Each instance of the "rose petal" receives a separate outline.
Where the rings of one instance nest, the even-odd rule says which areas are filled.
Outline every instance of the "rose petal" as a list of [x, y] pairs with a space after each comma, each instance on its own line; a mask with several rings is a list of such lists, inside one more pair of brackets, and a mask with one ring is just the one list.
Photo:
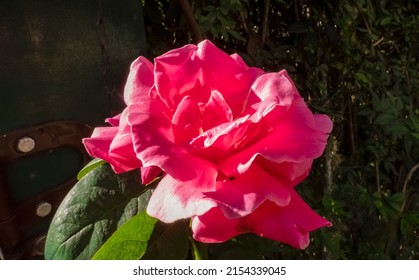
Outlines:
[[150, 183], [156, 178], [160, 175], [162, 174], [162, 169], [156, 166], [148, 166], [146, 167], [141, 167], [141, 174], [142, 182], [145, 186], [146, 185]]
[[329, 133], [332, 131], [333, 127], [333, 123], [330, 118], [326, 115], [322, 114], [318, 114], [314, 115], [315, 124], [318, 130], [324, 133]]
[[118, 127], [98, 127], [93, 130], [91, 137], [82, 139], [82, 141], [86, 149], [90, 156], [102, 159], [106, 161], [112, 160], [109, 157], [109, 148], [112, 141], [118, 131]]
[[305, 249], [309, 244], [309, 232], [325, 226], [331, 226], [331, 223], [320, 216], [311, 209], [299, 196], [296, 192], [293, 192], [290, 203], [286, 207], [281, 207], [270, 201], [264, 203], [250, 215], [237, 219], [227, 219], [219, 208], [213, 208], [201, 216], [195, 217], [192, 220], [193, 237], [200, 242], [213, 243], [224, 242], [240, 234], [251, 232], [263, 237], [285, 243], [300, 249]]
[[252, 116], [253, 122], [260, 122], [262, 118], [266, 118], [273, 110], [274, 114], [268, 120], [264, 120], [264, 122], [268, 122], [271, 126], [277, 123], [292, 105], [294, 100], [299, 94], [293, 83], [290, 80], [285, 70], [278, 73], [268, 73], [260, 76], [252, 86], [253, 92], [262, 102], [252, 105], [257, 108], [257, 112]]
[[202, 87], [201, 81], [202, 69], [201, 70], [202, 62], [195, 58], [195, 53], [198, 47], [194, 45], [186, 45], [184, 47], [172, 50], [159, 57], [155, 58], [155, 68], [154, 72], [156, 89], [159, 95], [169, 108], [175, 109], [184, 97], [188, 95], [198, 102], [207, 102], [209, 95], [209, 91], [205, 91]]
[[286, 185], [289, 187], [293, 187], [300, 183], [304, 179], [308, 176], [310, 170], [314, 159], [309, 159], [299, 162], [288, 162], [276, 163], [265, 159], [259, 156], [256, 160], [258, 165], [259, 165], [270, 174], [277, 178], [281, 181], [286, 181]]
[[200, 216], [193, 217], [191, 220], [191, 227], [193, 234], [193, 238], [199, 242], [208, 243], [221, 243], [227, 241], [232, 238], [245, 232], [238, 231], [240, 219], [227, 219], [224, 215], [220, 208], [214, 207], [204, 214]]
[[246, 64], [241, 56], [236, 53], [234, 53], [229, 56], [236, 61], [240, 66], [247, 70], [249, 68], [247, 64]]
[[327, 143], [328, 134], [318, 130], [314, 116], [305, 104], [301, 97], [297, 97], [294, 101], [291, 107], [276, 126], [272, 128], [272, 131], [254, 144], [226, 159], [218, 163], [219, 168], [227, 175], [233, 175], [236, 173], [243, 173], [259, 155], [267, 159], [276, 163], [289, 162], [300, 162], [321, 156]]
[[153, 64], [144, 57], [141, 56], [132, 63], [130, 68], [130, 72], [127, 79], [124, 90], [124, 100], [127, 105], [137, 102], [139, 98], [144, 98], [148, 94], [154, 83]]
[[119, 122], [118, 132], [115, 136], [110, 145], [109, 150], [109, 155], [112, 159], [111, 164], [116, 173], [125, 172], [142, 166], [142, 162], [138, 160], [134, 150], [130, 125], [127, 122], [127, 110], [124, 110], [120, 117]]
[[137, 104], [129, 106], [129, 111], [128, 120], [131, 126], [134, 149], [138, 158], [142, 161], [144, 167], [151, 166], [155, 166], [160, 167], [163, 171], [181, 182], [194, 182], [195, 185], [211, 189], [215, 188], [215, 180], [217, 173], [215, 166], [211, 163], [188, 153], [182, 146], [174, 144], [171, 132], [171, 125], [170, 121], [163, 117], [148, 112], [150, 104]]
[[215, 200], [222, 211], [227, 218], [232, 219], [242, 217], [250, 214], [264, 202], [268, 200], [272, 201], [279, 206], [286, 206], [292, 197], [286, 187], [279, 181], [274, 178], [256, 164], [254, 164], [244, 173], [232, 178], [217, 182], [216, 191], [204, 193], [206, 196]]
[[235, 117], [239, 116], [244, 110], [252, 83], [263, 71], [257, 68], [250, 68], [245, 65], [243, 61], [228, 55], [216, 47], [207, 39], [196, 45], [187, 45], [181, 48], [170, 51], [155, 59], [155, 79], [157, 91], [165, 103], [171, 108], [176, 108], [179, 103], [185, 96], [189, 95], [199, 103], [207, 103], [213, 90], [220, 91]]
[[249, 126], [249, 116], [245, 116], [232, 122], [228, 122], [221, 124], [202, 133], [202, 134], [191, 141], [191, 146], [198, 148], [203, 148], [216, 147], [224, 152], [228, 150], [231, 146], [238, 147], [237, 141], [243, 138], [244, 134]]
[[187, 141], [189, 142], [191, 139], [199, 135], [201, 127], [201, 115], [200, 110], [197, 103], [189, 96], [185, 96], [179, 104], [176, 111], [173, 116], [172, 121], [172, 129], [175, 143], [181, 144]]
[[316, 213], [296, 194], [293, 194], [289, 205], [285, 207], [280, 207], [271, 202], [266, 202], [251, 215], [247, 221], [253, 232], [259, 236], [283, 242], [300, 249], [304, 249], [308, 246], [310, 241], [308, 233], [324, 226], [331, 226], [331, 223]]
[[[286, 72], [282, 72], [265, 74], [259, 77], [252, 87], [254, 96], [253, 105], [256, 109], [248, 108], [247, 114], [231, 122], [216, 116], [208, 119], [212, 120], [211, 125], [216, 125], [218, 120], [222, 119], [222, 123], [212, 128], [204, 126], [205, 132], [191, 142], [191, 146], [197, 149], [198, 153], [202, 156], [208, 156], [214, 160], [216, 157], [225, 158], [231, 150], [237, 150], [243, 147], [249, 142], [254, 141], [256, 137], [260, 138], [276, 125], [291, 106], [295, 97], [299, 95], [293, 83], [290, 82]], [[217, 97], [218, 102], [214, 104], [215, 109], [210, 108], [221, 115], [230, 114], [231, 110], [222, 98]], [[203, 124], [205, 124], [206, 117], [204, 112]], [[212, 104], [207, 104], [206, 110]], [[228, 108], [227, 113], [225, 108]]]
[[170, 223], [180, 219], [184, 219], [203, 214], [216, 205], [216, 203], [203, 195], [203, 192], [207, 191], [211, 188], [207, 185], [196, 185], [196, 181], [183, 182], [174, 178], [169, 175], [165, 175], [156, 188], [148, 204], [147, 211], [149, 215], [158, 219], [166, 223]]
[[205, 40], [198, 45], [197, 56], [203, 62], [202, 83], [205, 86], [209, 86], [213, 90], [218, 90], [223, 96], [226, 102], [230, 108], [234, 117], [235, 118], [239, 117], [243, 112], [247, 103], [247, 99], [250, 91], [250, 88], [257, 76], [263, 73], [262, 69], [254, 68], [250, 68], [240, 59], [235, 55], [230, 56], [216, 47], [209, 40]]
[[121, 122], [119, 127], [102, 127], [96, 128], [90, 138], [83, 139], [83, 143], [86, 149], [91, 156], [103, 159], [108, 162], [116, 173], [120, 173], [141, 167], [142, 163], [138, 159], [134, 151], [131, 135], [131, 129], [127, 123], [124, 112], [120, 118], [116, 118]]
[[200, 157], [208, 159], [216, 162], [227, 157], [236, 151], [244, 147], [248, 143], [254, 140], [254, 139], [260, 132], [259, 125], [250, 121], [250, 116], [247, 115], [232, 122], [222, 124], [206, 131], [191, 141], [189, 146], [188, 151]]
[[105, 122], [106, 122], [110, 124], [112, 126], [119, 126], [121, 114], [119, 114], [113, 117], [107, 118], [106, 117]]
[[211, 95], [206, 105], [205, 104], [205, 109], [202, 118], [202, 127], [204, 131], [208, 130], [222, 124], [233, 121], [233, 117], [231, 109], [220, 92], [216, 90], [211, 92]]

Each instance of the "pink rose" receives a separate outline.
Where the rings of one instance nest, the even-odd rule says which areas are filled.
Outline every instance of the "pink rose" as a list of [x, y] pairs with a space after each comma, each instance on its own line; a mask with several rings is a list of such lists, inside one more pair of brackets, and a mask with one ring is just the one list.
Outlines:
[[124, 92], [124, 99], [127, 106], [120, 115], [107, 120], [111, 126], [96, 128], [91, 138], [83, 139], [89, 153], [110, 163], [115, 172], [119, 173], [140, 168], [144, 184], [148, 183], [163, 171], [164, 175], [151, 197], [147, 210], [148, 214], [168, 224], [180, 219], [191, 218], [194, 238], [205, 243], [223, 242], [239, 234], [251, 232], [261, 236], [289, 244], [297, 248], [306, 248], [309, 243], [309, 232], [324, 226], [331, 226], [329, 222], [314, 212], [300, 197], [294, 189], [309, 173], [313, 160], [323, 153], [333, 123], [326, 115], [314, 115], [308, 108], [285, 70], [275, 73], [266, 73], [260, 69], [247, 66], [237, 54], [228, 55], [217, 48], [209, 41], [204, 41], [197, 45], [188, 45], [168, 52], [156, 58], [153, 64], [142, 56], [133, 62]]

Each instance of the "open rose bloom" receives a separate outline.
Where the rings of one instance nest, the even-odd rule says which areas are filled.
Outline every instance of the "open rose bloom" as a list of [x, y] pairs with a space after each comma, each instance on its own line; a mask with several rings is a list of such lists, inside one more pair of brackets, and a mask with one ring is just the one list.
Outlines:
[[96, 128], [90, 138], [84, 139], [84, 143], [91, 156], [103, 159], [110, 163], [116, 174], [140, 168], [143, 182], [147, 184], [163, 172], [163, 176], [153, 193], [148, 205], [147, 214], [167, 223], [190, 218], [194, 239], [207, 243], [223, 242], [242, 233], [252, 233], [303, 249], [309, 245], [309, 232], [324, 226], [331, 226], [329, 222], [316, 213], [305, 203], [294, 189], [309, 173], [314, 159], [323, 153], [333, 124], [327, 115], [313, 114], [308, 108], [285, 70], [274, 73], [266, 73], [261, 69], [247, 66], [238, 54], [228, 55], [208, 41], [204, 41], [197, 45], [188, 45], [168, 52], [156, 58], [153, 64], [142, 56], [132, 63], [124, 92], [124, 99], [127, 106], [121, 114], [107, 120], [110, 126]]

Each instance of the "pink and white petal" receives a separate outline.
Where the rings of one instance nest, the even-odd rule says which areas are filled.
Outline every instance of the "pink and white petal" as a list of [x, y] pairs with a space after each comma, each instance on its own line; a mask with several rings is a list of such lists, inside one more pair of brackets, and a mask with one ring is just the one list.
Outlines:
[[208, 243], [219, 243], [227, 241], [236, 236], [245, 232], [239, 231], [240, 219], [227, 219], [219, 208], [215, 207], [200, 216], [196, 216], [191, 219], [191, 227], [193, 234], [193, 238], [199, 242]]
[[211, 90], [217, 90], [221, 92], [229, 107], [231, 108], [234, 118], [239, 117], [243, 112], [246, 106], [251, 86], [258, 75], [262, 74], [263, 70], [256, 68], [246, 66], [242, 59], [238, 59], [237, 55], [230, 56], [216, 47], [210, 42], [205, 40], [198, 45], [197, 56], [203, 63], [202, 85], [209, 86]]
[[319, 215], [308, 206], [299, 196], [296, 192], [292, 196], [291, 200], [288, 206], [280, 207], [269, 201], [266, 202], [252, 214], [245, 218], [251, 231], [260, 236], [288, 244], [299, 249], [304, 249], [308, 246], [310, 241], [309, 236], [310, 232], [325, 226], [331, 226], [331, 223]]
[[242, 57], [236, 53], [234, 53], [229, 56], [236, 61], [238, 65], [239, 64], [242, 68], [243, 66], [243, 69], [247, 70], [249, 67], [244, 61]]
[[[294, 84], [290, 83], [287, 77], [280, 73], [271, 73], [262, 75], [258, 78], [252, 87], [257, 98], [262, 100], [260, 102], [253, 104], [255, 108], [253, 112], [248, 109], [247, 113], [251, 113], [251, 117], [248, 115], [238, 118], [232, 122], [228, 122], [215, 127], [206, 131], [200, 136], [192, 141], [191, 145], [197, 148], [201, 146], [201, 155], [207, 153], [214, 157], [216, 151], [221, 151], [225, 153], [230, 150], [236, 150], [241, 148], [249, 142], [254, 141], [256, 137], [262, 137], [270, 131], [281, 119], [293, 104], [294, 98], [299, 96]], [[203, 153], [202, 150], [208, 150]], [[223, 108], [222, 105], [217, 107]], [[227, 156], [224, 153], [223, 157]]]
[[231, 82], [237, 81], [236, 80], [235, 76], [243, 73], [249, 68], [239, 63], [233, 58], [218, 48], [208, 40], [205, 40], [197, 45], [196, 55], [203, 64], [204, 69], [203, 74], [204, 83], [212, 87], [210, 89], [221, 91], [225, 97], [227, 93], [231, 93], [236, 84]]
[[232, 112], [234, 117], [238, 117], [245, 109], [251, 86], [257, 76], [263, 73], [262, 69], [254, 68], [250, 68], [243, 64], [243, 61], [238, 61], [236, 57], [231, 57], [216, 47], [207, 39], [196, 45], [187, 45], [181, 48], [170, 51], [160, 56], [155, 59], [155, 79], [157, 91], [168, 107], [175, 109], [184, 96], [188, 95], [195, 99], [198, 103], [207, 103], [212, 90], [217, 90], [221, 92]]
[[118, 133], [118, 127], [99, 127], [95, 128], [90, 138], [84, 138], [83, 143], [88, 153], [93, 157], [99, 158], [104, 160], [108, 162], [111, 166], [115, 173], [120, 173], [128, 171], [137, 168], [141, 166], [141, 162], [136, 158], [130, 158], [128, 155], [133, 153], [133, 148], [131, 143], [131, 151], [127, 150], [129, 151], [119, 151], [123, 154], [110, 154], [110, 148], [115, 138]]
[[142, 166], [142, 162], [138, 160], [134, 150], [131, 132], [131, 128], [127, 121], [127, 110], [124, 110], [121, 115], [119, 119], [119, 123], [118, 132], [113, 139], [110, 145], [109, 150], [109, 157], [112, 158], [112, 161], [122, 163], [118, 168], [118, 173], [128, 171]]
[[272, 99], [274, 103], [279, 106], [289, 108], [292, 104], [294, 100], [294, 96], [299, 94], [294, 84], [290, 81], [286, 72], [282, 71], [278, 73], [267, 73], [262, 75], [258, 77], [252, 86], [252, 89], [261, 101], [266, 100]]
[[327, 143], [328, 134], [318, 130], [313, 115], [301, 98], [296, 98], [292, 106], [275, 127], [266, 135], [254, 144], [244, 149], [223, 161], [219, 162], [218, 166], [226, 175], [232, 175], [238, 172], [242, 174], [251, 165], [258, 155], [275, 163], [290, 162], [301, 162], [310, 159], [314, 159], [321, 156]]
[[219, 208], [213, 208], [201, 216], [195, 217], [192, 220], [193, 237], [199, 241], [209, 243], [215, 243], [224, 242], [238, 235], [251, 232], [260, 236], [288, 244], [299, 249], [304, 249], [308, 246], [310, 241], [309, 236], [310, 232], [325, 226], [331, 226], [331, 223], [316, 213], [299, 197], [297, 193], [293, 193], [290, 203], [286, 207], [281, 207], [270, 201], [265, 202], [250, 215], [236, 219], [227, 219]]
[[222, 124], [206, 131], [191, 141], [188, 149], [193, 153], [201, 157], [209, 159], [216, 162], [227, 157], [236, 151], [244, 147], [256, 137], [260, 134], [260, 126], [250, 121], [250, 115], [245, 116], [233, 121]]
[[196, 185], [195, 181], [184, 182], [177, 180], [170, 175], [166, 174], [159, 183], [148, 203], [147, 212], [150, 216], [157, 218], [166, 223], [171, 223], [177, 220], [198, 216], [203, 214], [216, 205], [214, 201], [204, 196], [202, 192], [208, 190], [204, 186]]
[[194, 99], [189, 96], [185, 96], [179, 104], [173, 116], [172, 121], [172, 129], [174, 138], [174, 142], [178, 144], [183, 144], [189, 141], [199, 135], [201, 127], [201, 115], [200, 110], [197, 103]]
[[268, 73], [259, 77], [252, 86], [253, 91], [261, 101], [258, 103], [252, 105], [257, 108], [256, 113], [252, 115], [252, 121], [256, 123], [261, 121], [262, 119], [268, 128], [280, 120], [285, 113], [289, 110], [293, 103], [295, 98], [299, 96], [299, 94], [293, 83], [289, 81], [288, 76], [281, 72], [279, 73]]
[[224, 141], [224, 137], [228, 136], [231, 138], [235, 138], [244, 136], [243, 133], [247, 130], [242, 126], [247, 127], [248, 125], [249, 116], [245, 116], [230, 122], [223, 123], [217, 126], [207, 130], [202, 133], [199, 136], [192, 140], [190, 144], [191, 148], [195, 148], [198, 150], [208, 148], [212, 146], [216, 143], [218, 143], [218, 147], [225, 152], [236, 142]]
[[332, 131], [333, 127], [333, 123], [330, 118], [326, 115], [322, 114], [315, 114], [314, 117], [315, 123], [318, 130], [325, 133], [329, 133]]
[[118, 127], [96, 127], [93, 131], [91, 136], [82, 140], [83, 143], [87, 151], [90, 156], [102, 159], [108, 161], [109, 157], [109, 148], [113, 139], [118, 131]]
[[217, 181], [216, 190], [213, 192], [209, 192], [205, 193], [206, 196], [215, 200], [221, 210], [228, 219], [234, 219], [246, 216], [256, 210], [261, 204], [267, 200], [273, 201], [273, 202], [282, 207], [288, 205], [291, 198], [291, 194], [284, 185], [269, 174], [256, 164], [254, 164], [244, 173], [232, 178], [222, 181]]
[[154, 83], [153, 64], [144, 57], [141, 56], [131, 63], [130, 71], [125, 85], [124, 92], [124, 100], [127, 106], [128, 105], [138, 101], [140, 99], [144, 99], [148, 94]]
[[277, 163], [267, 160], [260, 156], [256, 160], [257, 164], [261, 166], [262, 168], [289, 187], [294, 187], [305, 179], [308, 175], [312, 165], [314, 159], [309, 159], [299, 162], [287, 162]]
[[119, 114], [113, 117], [107, 118], [106, 117], [105, 122], [106, 122], [110, 124], [112, 126], [119, 126], [121, 114]]
[[128, 115], [132, 133], [134, 149], [138, 158], [142, 162], [144, 167], [151, 166], [156, 166], [162, 169], [166, 173], [178, 180], [184, 182], [189, 182], [193, 181], [197, 186], [201, 186], [207, 190], [213, 190], [215, 187], [215, 180], [217, 176], [217, 171], [214, 165], [210, 162], [190, 154], [181, 146], [174, 143], [171, 128], [171, 123], [164, 118], [160, 118], [155, 115], [143, 112], [141, 105], [131, 105], [131, 114]]
[[188, 95], [195, 99], [198, 102], [202, 102], [206, 103], [209, 97], [209, 91], [204, 90], [201, 83], [202, 71], [202, 62], [194, 56], [198, 47], [194, 45], [186, 45], [184, 47], [172, 50], [156, 58], [155, 59], [155, 66], [154, 73], [156, 90], [163, 101], [170, 109], [175, 109], [184, 97]]
[[209, 99], [205, 107], [202, 118], [202, 127], [204, 131], [208, 130], [224, 123], [231, 122], [233, 119], [233, 117], [231, 109], [220, 92], [216, 90], [213, 90]]
[[149, 184], [150, 183], [155, 179], [162, 174], [162, 169], [156, 166], [148, 166], [146, 167], [141, 167], [141, 172], [142, 184], [145, 185]]
[[165, 119], [145, 111], [148, 109], [140, 104], [134, 104], [129, 106], [129, 112], [128, 119], [131, 129], [134, 149], [138, 158], [143, 162], [143, 166], [159, 166], [163, 164], [163, 159], [169, 157], [165, 152], [170, 152], [175, 146], [173, 142], [173, 138], [170, 120]]

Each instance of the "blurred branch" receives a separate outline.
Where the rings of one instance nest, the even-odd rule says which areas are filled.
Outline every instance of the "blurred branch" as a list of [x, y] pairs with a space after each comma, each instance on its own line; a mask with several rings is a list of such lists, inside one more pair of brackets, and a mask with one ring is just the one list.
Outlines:
[[406, 192], [407, 190], [408, 183], [409, 183], [413, 175], [416, 171], [417, 170], [419, 169], [419, 163], [417, 164], [411, 168], [411, 169], [408, 174], [404, 183], [403, 190], [403, 192]]
[[261, 49], [262, 48], [263, 48], [266, 39], [268, 35], [268, 22], [270, 7], [270, 0], [265, 0], [264, 3], [263, 23], [262, 28]]
[[354, 121], [355, 123], [354, 116], [354, 110], [353, 108], [351, 95], [349, 95], [348, 100], [348, 121], [349, 127], [350, 141], [351, 155], [354, 156], [356, 152], [355, 128]]
[[198, 43], [204, 39], [202, 33], [198, 24], [195, 18], [192, 8], [189, 3], [188, 0], [177, 0], [181, 8], [187, 22], [191, 29], [192, 35], [194, 42], [194, 43]]
[[415, 165], [414, 165], [409, 172], [404, 183], [404, 184], [402, 192], [405, 193], [405, 198], [401, 207], [400, 213], [403, 213], [407, 202], [407, 198], [406, 194], [408, 185], [410, 181], [411, 180], [413, 175], [419, 168], [419, 163]]

